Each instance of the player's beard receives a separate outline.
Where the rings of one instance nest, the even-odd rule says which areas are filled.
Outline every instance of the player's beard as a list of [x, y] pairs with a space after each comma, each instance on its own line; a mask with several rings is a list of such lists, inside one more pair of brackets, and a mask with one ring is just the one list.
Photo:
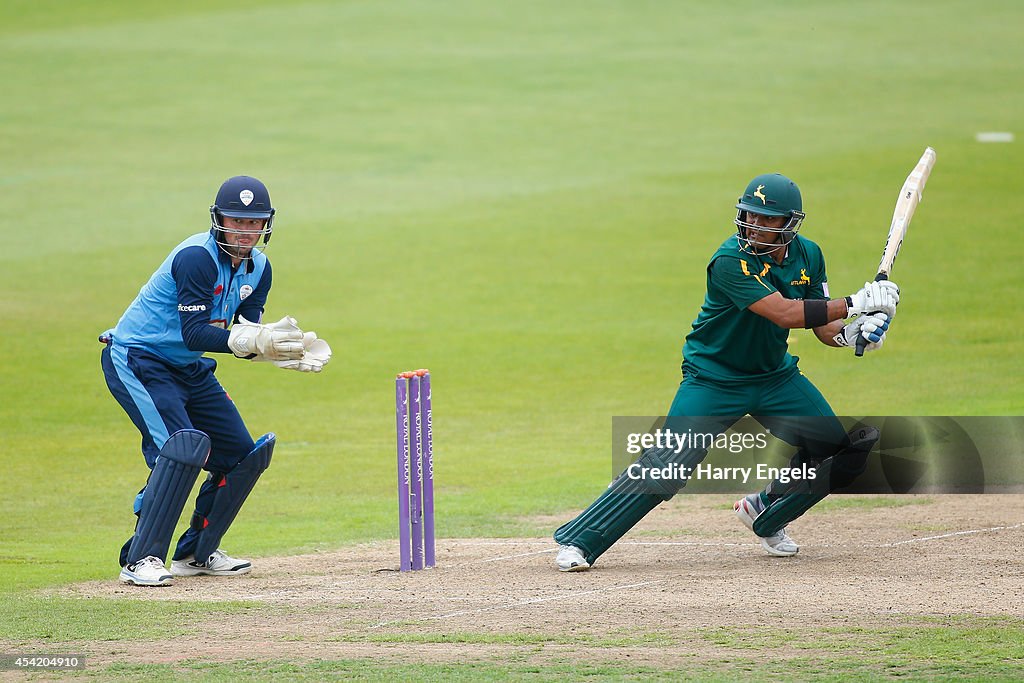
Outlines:
[[230, 257], [244, 260], [245, 259], [251, 258], [253, 247], [251, 246], [244, 246], [236, 244], [234, 245], [227, 245], [226, 250]]
[[772, 254], [781, 247], [785, 247], [788, 243], [781, 243], [777, 242], [771, 244], [759, 241], [750, 241], [742, 233], [737, 233], [737, 238], [740, 249], [758, 257]]

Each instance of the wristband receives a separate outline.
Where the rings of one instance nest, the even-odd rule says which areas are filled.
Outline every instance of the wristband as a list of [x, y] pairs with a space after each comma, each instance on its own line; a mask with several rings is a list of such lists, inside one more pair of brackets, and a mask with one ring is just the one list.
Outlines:
[[804, 300], [804, 328], [809, 329], [821, 326], [828, 323], [827, 300], [821, 299], [814, 299], [810, 300]]

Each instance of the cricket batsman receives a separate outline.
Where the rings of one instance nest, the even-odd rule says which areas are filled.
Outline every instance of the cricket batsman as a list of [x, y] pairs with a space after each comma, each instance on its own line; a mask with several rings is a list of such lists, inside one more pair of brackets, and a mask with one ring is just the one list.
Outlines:
[[[804, 216], [800, 188], [790, 179], [778, 173], [760, 175], [751, 180], [736, 204], [735, 232], [713, 254], [707, 267], [707, 294], [683, 346], [683, 378], [668, 412], [669, 424], [692, 424], [721, 433], [747, 413], [776, 435], [799, 448], [792, 464], [813, 463], [819, 482], [808, 491], [806, 482], [772, 480], [764, 490], [744, 497], [734, 504], [735, 514], [757, 537], [768, 554], [781, 557], [796, 555], [800, 547], [786, 532], [787, 525], [832, 491], [847, 486], [864, 470], [867, 456], [878, 437], [877, 430], [862, 425], [848, 434], [823, 396], [797, 366], [798, 358], [787, 353], [789, 329], [809, 328], [824, 345], [853, 350], [859, 336], [865, 338], [869, 352], [880, 348], [896, 311], [900, 291], [893, 281], [870, 282], [849, 297], [830, 299], [823, 253], [819, 246], [799, 233]], [[657, 486], [638, 493], [636, 483], [621, 475], [582, 513], [553, 534], [560, 547], [555, 562], [561, 571], [584, 571], [650, 511], [684, 487], [686, 479], [659, 482]], [[655, 468], [676, 465], [693, 469], [706, 455], [706, 449], [647, 449], [637, 462]]]

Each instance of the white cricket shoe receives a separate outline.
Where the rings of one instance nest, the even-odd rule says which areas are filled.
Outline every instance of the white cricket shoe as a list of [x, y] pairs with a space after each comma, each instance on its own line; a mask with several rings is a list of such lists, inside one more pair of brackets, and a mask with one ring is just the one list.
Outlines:
[[211, 554], [206, 564], [196, 562], [194, 556], [189, 556], [183, 559], [171, 561], [171, 573], [175, 576], [193, 576], [197, 575], [230, 576], [247, 574], [253, 569], [250, 561], [232, 558], [219, 549]]
[[[771, 555], [779, 557], [786, 557], [794, 555], [799, 551], [799, 546], [787, 533], [784, 527], [770, 537], [758, 537], [764, 550]], [[755, 493], [742, 498], [734, 504], [734, 510], [737, 516], [747, 528], [753, 531], [754, 520], [764, 511], [765, 507], [761, 500], [760, 495]]]
[[132, 564], [123, 567], [118, 578], [122, 583], [140, 586], [166, 586], [173, 585], [174, 581], [172, 574], [167, 571], [164, 565], [164, 561], [154, 556], [148, 556]]
[[590, 566], [580, 549], [574, 546], [568, 545], [562, 545], [556, 557], [556, 563], [560, 571], [567, 572], [578, 572], [587, 570]]

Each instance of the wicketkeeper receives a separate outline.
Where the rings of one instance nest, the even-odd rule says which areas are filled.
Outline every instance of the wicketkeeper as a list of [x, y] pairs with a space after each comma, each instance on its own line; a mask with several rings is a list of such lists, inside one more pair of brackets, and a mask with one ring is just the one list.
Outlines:
[[[102, 366], [108, 388], [142, 434], [142, 453], [151, 472], [145, 486], [135, 498], [136, 529], [120, 551], [121, 582], [145, 586], [171, 585], [175, 576], [200, 575], [230, 576], [249, 573], [251, 562], [231, 557], [218, 546], [262, 472], [269, 466], [276, 436], [270, 432], [253, 441], [233, 402], [213, 374], [218, 364], [203, 353], [222, 353], [302, 372], [320, 372], [332, 357], [329, 345], [312, 332], [303, 332], [291, 316], [269, 325], [261, 322], [272, 280], [270, 262], [262, 251], [270, 240], [275, 211], [265, 184], [249, 176], [236, 176], [223, 183], [210, 210], [211, 230], [191, 236], [175, 247], [147, 282], [114, 328], [103, 333]], [[190, 527], [179, 539], [169, 573], [165, 566], [172, 534], [201, 469], [209, 473], [198, 494]]]
[[[852, 348], [862, 336], [869, 351], [881, 348], [899, 302], [899, 288], [891, 281], [872, 282], [846, 298], [830, 299], [822, 249], [798, 233], [805, 216], [798, 185], [779, 173], [755, 176], [738, 200], [735, 223], [738, 229], [715, 251], [707, 268], [706, 298], [683, 347], [683, 378], [668, 413], [670, 425], [695, 424], [703, 431], [723, 432], [742, 416], [750, 414], [775, 434], [799, 447], [793, 464], [810, 463], [817, 469], [817, 483], [772, 481], [763, 491], [746, 496], [733, 505], [738, 518], [759, 537], [762, 547], [773, 556], [796, 555], [800, 547], [786, 534], [786, 526], [833, 490], [845, 487], [865, 469], [867, 456], [879, 433], [866, 425], [847, 433], [822, 395], [797, 366], [798, 358], [787, 353], [789, 329], [808, 328], [827, 346]], [[653, 508], [676, 494], [686, 481], [660, 482], [656, 490], [639, 491], [630, 478], [621, 476], [580, 515], [557, 530], [553, 538], [562, 546], [555, 561], [561, 571], [584, 571]], [[650, 449], [639, 458], [642, 465], [658, 468], [674, 465], [693, 468], [706, 456], [706, 450], [690, 449], [678, 453], [665, 449]], [[792, 416], [809, 416], [802, 422]]]

